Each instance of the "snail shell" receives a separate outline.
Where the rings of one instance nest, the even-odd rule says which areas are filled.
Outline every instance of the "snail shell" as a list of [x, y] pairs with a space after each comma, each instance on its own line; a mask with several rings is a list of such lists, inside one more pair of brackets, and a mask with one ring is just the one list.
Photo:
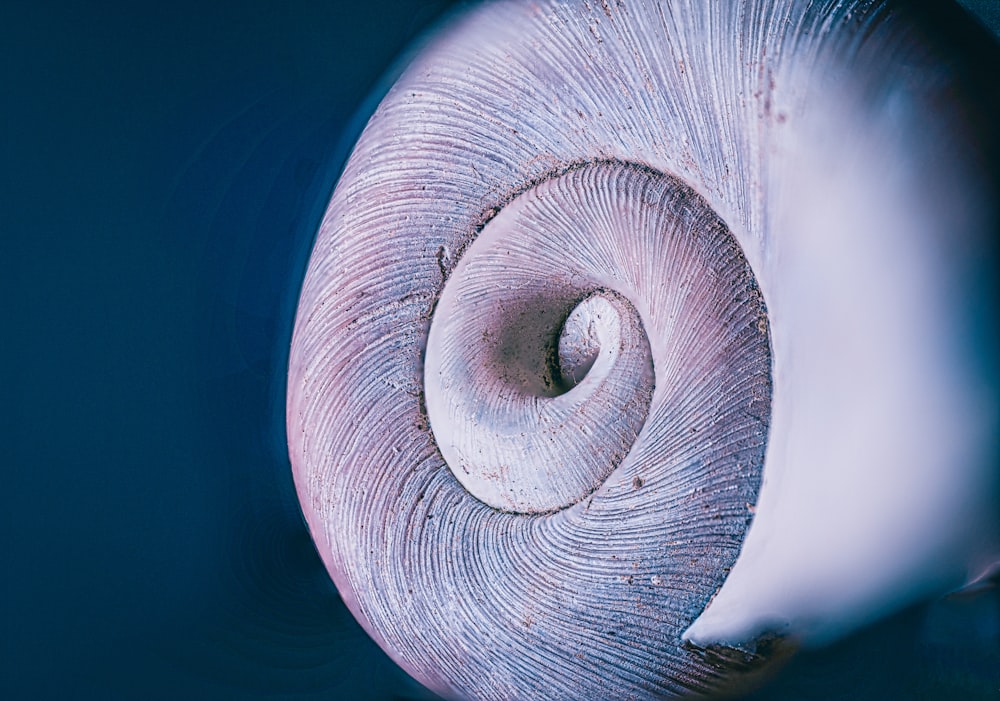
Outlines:
[[[288, 425], [290, 453], [303, 510], [325, 564], [354, 615], [400, 665], [437, 693], [462, 698], [651, 698], [717, 690], [756, 658], [751, 646], [768, 632], [823, 641], [927, 593], [957, 584], [995, 556], [997, 393], [991, 268], [996, 217], [990, 163], [948, 59], [913, 14], [884, 2], [631, 2], [502, 2], [483, 6], [451, 23], [412, 63], [378, 108], [355, 147], [322, 223], [300, 298], [289, 368]], [[719, 654], [719, 644], [741, 646], [746, 655]]]

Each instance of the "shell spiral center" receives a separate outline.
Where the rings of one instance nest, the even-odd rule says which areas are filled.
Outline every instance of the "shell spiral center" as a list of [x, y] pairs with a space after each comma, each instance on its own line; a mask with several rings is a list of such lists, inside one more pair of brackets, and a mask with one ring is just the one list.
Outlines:
[[[662, 420], [669, 408], [650, 409], [681, 387], [717, 407], [739, 399], [743, 375], [758, 377], [768, 364], [765, 312], [750, 271], [725, 225], [699, 196], [674, 178], [634, 164], [599, 161], [548, 178], [521, 193], [489, 221], [459, 261], [443, 289], [430, 329], [425, 362], [425, 394], [430, 424], [438, 447], [455, 477], [474, 497], [498, 510], [523, 514], [551, 512], [575, 505], [596, 491], [628, 458], [650, 419]], [[729, 356], [732, 376], [722, 378], [709, 362]]]

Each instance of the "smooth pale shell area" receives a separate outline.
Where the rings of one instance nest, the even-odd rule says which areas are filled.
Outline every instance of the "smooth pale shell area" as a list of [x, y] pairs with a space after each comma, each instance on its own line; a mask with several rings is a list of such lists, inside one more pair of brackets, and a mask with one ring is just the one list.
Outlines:
[[954, 586], [999, 553], [995, 521], [998, 403], [992, 236], [998, 221], [965, 112], [951, 107], [956, 87], [942, 55], [903, 6], [881, 2], [580, 2], [491, 2], [455, 20], [413, 62], [378, 108], [352, 154], [322, 224], [301, 294], [289, 366], [288, 437], [297, 488], [316, 545], [347, 604], [370, 633], [408, 672], [439, 693], [459, 698], [651, 698], [712, 689], [751, 659], [701, 649], [719, 643], [745, 645], [772, 631], [819, 643], [927, 594]]

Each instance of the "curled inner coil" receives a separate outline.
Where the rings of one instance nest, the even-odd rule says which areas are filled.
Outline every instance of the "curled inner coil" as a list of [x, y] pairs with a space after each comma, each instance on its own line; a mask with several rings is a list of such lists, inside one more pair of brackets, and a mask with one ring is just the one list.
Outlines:
[[[600, 163], [576, 168], [536, 185], [504, 207], [465, 250], [436, 307], [426, 354], [426, 402], [436, 441], [456, 477], [473, 494], [494, 508], [521, 513], [540, 513], [564, 508], [591, 495], [620, 465], [620, 476], [651, 489], [676, 470], [695, 480], [698, 469], [673, 457], [679, 453], [702, 464], [702, 470], [725, 471], [722, 455], [763, 447], [770, 397], [765, 309], [749, 267], [727, 229], [701, 198], [675, 179], [629, 163]], [[744, 455], [749, 489], [759, 481], [760, 455]], [[591, 364], [568, 383], [574, 353]]]

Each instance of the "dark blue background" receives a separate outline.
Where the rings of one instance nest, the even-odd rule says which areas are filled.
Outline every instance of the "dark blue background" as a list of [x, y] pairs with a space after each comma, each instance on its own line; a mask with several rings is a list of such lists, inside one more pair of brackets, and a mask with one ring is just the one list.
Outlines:
[[[451, 5], [447, 0], [357, 2], [4, 3], [0, 11], [0, 51], [3, 93], [0, 213], [6, 328], [0, 342], [4, 372], [4, 582], [0, 626], [0, 698], [255, 698], [430, 699], [373, 645], [345, 610], [313, 549], [294, 496], [284, 438], [284, 372], [297, 293], [311, 241], [345, 155], [396, 56]], [[1000, 698], [1000, 610], [995, 589], [914, 609], [825, 651], [802, 656], [756, 698]], [[997, 5], [987, 0], [983, 12], [997, 22]]]

